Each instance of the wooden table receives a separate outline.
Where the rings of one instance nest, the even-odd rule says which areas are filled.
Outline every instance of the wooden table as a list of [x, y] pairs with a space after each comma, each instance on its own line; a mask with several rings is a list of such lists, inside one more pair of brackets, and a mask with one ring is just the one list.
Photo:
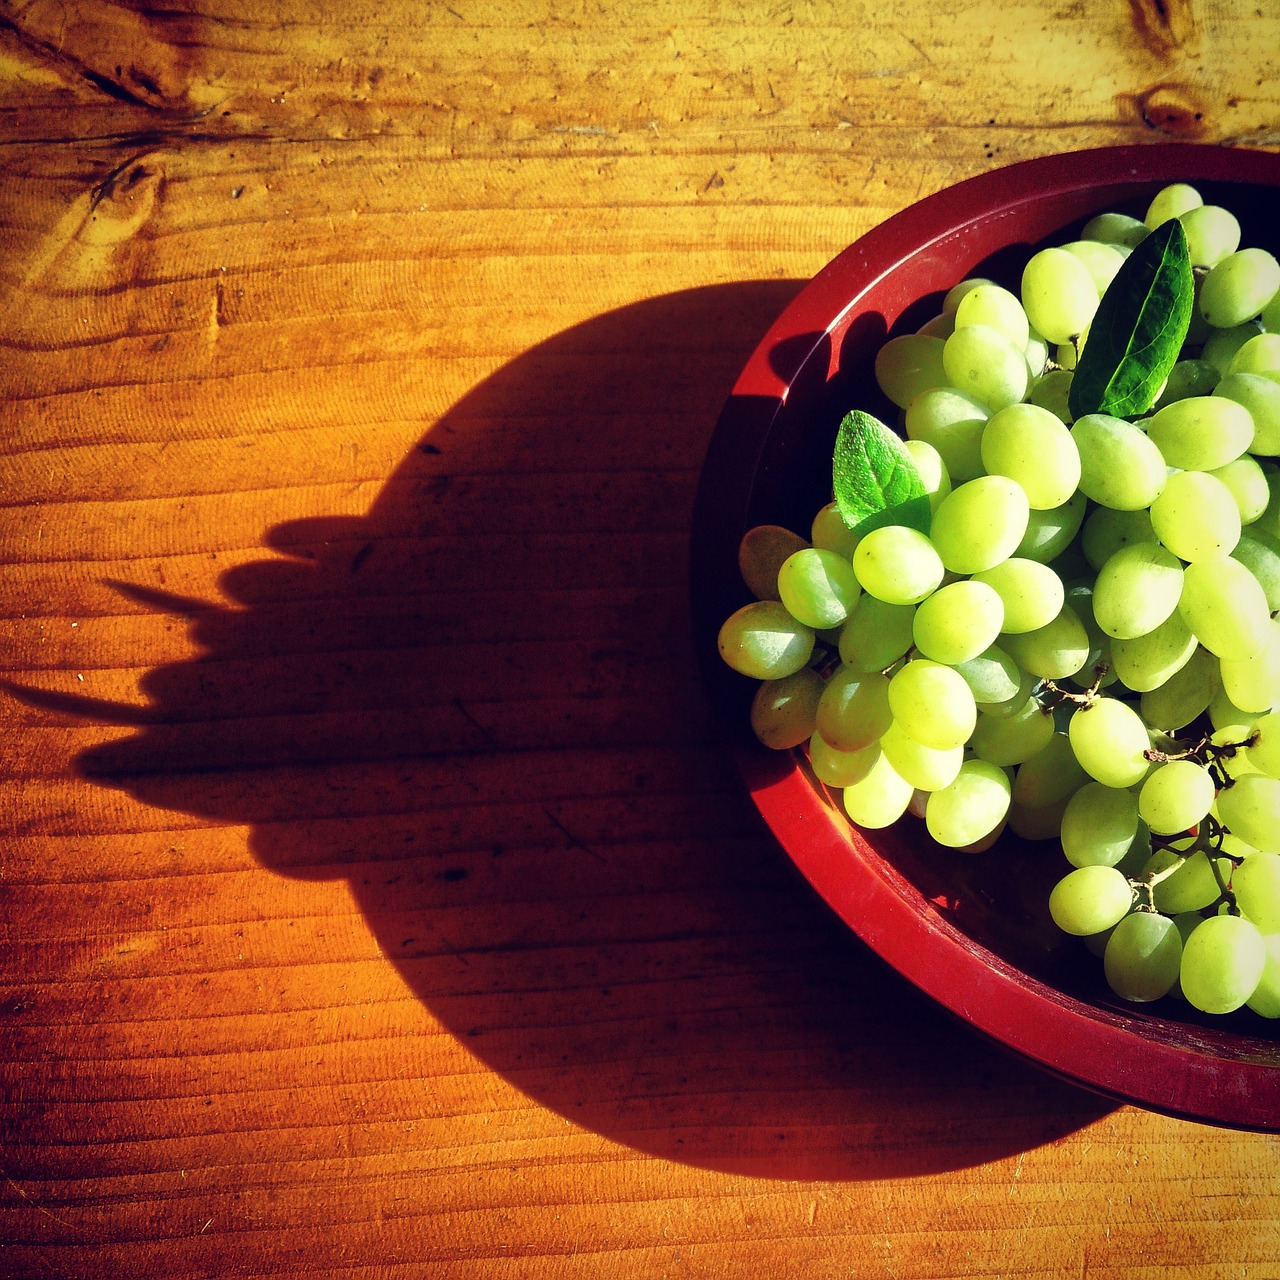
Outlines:
[[632, 5], [195, 0], [165, 9], [81, 0], [0, 0], [0, 541], [3, 653], [2, 1274], [14, 1277], [995, 1277], [1276, 1277], [1280, 1271], [1280, 1148], [1274, 1138], [1211, 1129], [1107, 1103], [1010, 1059], [937, 1011], [837, 925], [764, 833], [717, 744], [686, 635], [686, 556], [695, 481], [717, 412], [749, 350], [802, 282], [858, 235], [922, 195], [1005, 162], [1092, 145], [1181, 139], [1280, 147], [1280, 7], [1151, 0], [1085, 5], [718, 5], [672, 0]]

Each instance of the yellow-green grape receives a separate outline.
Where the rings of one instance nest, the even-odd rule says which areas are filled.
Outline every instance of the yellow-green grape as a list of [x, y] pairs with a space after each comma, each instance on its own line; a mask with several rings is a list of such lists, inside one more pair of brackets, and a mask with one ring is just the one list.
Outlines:
[[1002, 636], [1001, 646], [1025, 671], [1044, 679], [1057, 680], [1072, 676], [1083, 669], [1089, 658], [1091, 646], [1083, 623], [1070, 605], [1064, 604], [1054, 619], [1046, 625], [1029, 632]]
[[1150, 765], [1145, 753], [1151, 745], [1149, 732], [1138, 713], [1129, 705], [1111, 697], [1101, 697], [1076, 709], [1067, 728], [1070, 744], [1080, 765], [1091, 777], [1107, 786], [1121, 788], [1133, 786], [1143, 779]]
[[1114, 246], [1097, 240], [1082, 239], [1060, 246], [1066, 251], [1078, 258], [1086, 267], [1100, 296], [1104, 293], [1127, 256]]
[[1049, 248], [1038, 251], [1029, 259], [1022, 273], [1020, 294], [1024, 309], [1033, 328], [1051, 343], [1065, 343], [1086, 330], [1097, 308], [1100, 295], [1089, 270], [1080, 259], [1063, 249]]
[[1235, 372], [1224, 375], [1215, 388], [1215, 398], [1224, 398], [1238, 403], [1248, 412], [1254, 427], [1254, 434], [1248, 449], [1255, 455], [1270, 456], [1280, 455], [1280, 382], [1274, 381], [1271, 375], [1242, 372]]
[[1208, 716], [1215, 731], [1225, 728], [1244, 725], [1251, 726], [1262, 717], [1258, 714], [1245, 712], [1231, 702], [1224, 689], [1219, 685], [1215, 690], [1207, 707]]
[[1271, 496], [1267, 473], [1255, 458], [1246, 454], [1209, 473], [1225, 485], [1235, 501], [1242, 525], [1247, 526], [1260, 518], [1266, 510]]
[[828, 678], [816, 711], [816, 729], [831, 746], [846, 752], [858, 751], [877, 741], [892, 721], [888, 698], [889, 679], [879, 672], [860, 672], [842, 666]]
[[1261, 933], [1250, 921], [1238, 916], [1218, 915], [1206, 919], [1194, 929], [1184, 943], [1180, 971], [1180, 983], [1183, 996], [1196, 1008], [1208, 1013], [1225, 1014], [1241, 1007], [1253, 993], [1261, 979], [1266, 959], [1266, 950]]
[[1263, 973], [1258, 985], [1246, 1002], [1247, 1006], [1260, 1016], [1268, 1018], [1280, 1018], [1280, 933], [1263, 934], [1265, 957]]
[[1202, 765], [1189, 759], [1167, 761], [1154, 769], [1142, 784], [1139, 794], [1139, 814], [1154, 834], [1172, 835], [1194, 828], [1208, 813], [1214, 802], [1215, 790], [1213, 779]]
[[1239, 247], [1241, 236], [1240, 224], [1234, 215], [1219, 205], [1203, 204], [1179, 214], [1187, 240], [1190, 260], [1193, 267], [1212, 268]]
[[1152, 526], [1160, 542], [1182, 560], [1194, 561], [1227, 555], [1235, 548], [1241, 533], [1240, 512], [1232, 493], [1222, 481], [1205, 471], [1175, 471], [1150, 509]]
[[843, 663], [857, 671], [883, 671], [904, 655], [913, 644], [913, 623], [916, 606], [909, 604], [891, 604], [865, 592], [859, 599], [841, 630], [838, 642], [839, 655]]
[[922, 391], [945, 386], [948, 380], [943, 364], [944, 340], [935, 337], [911, 334], [889, 339], [879, 350], [874, 361], [874, 376], [882, 391], [894, 404], [905, 409]]
[[[1049, 361], [1049, 350], [1047, 342], [1032, 330], [1029, 336], [1024, 350], [1029, 376], [1032, 383], [1042, 376], [1046, 369]], [[1029, 390], [1026, 398], [1031, 399]]]
[[1211, 328], [1203, 339], [1199, 358], [1216, 368], [1221, 376], [1226, 374], [1231, 361], [1240, 347], [1253, 337], [1264, 331], [1257, 319], [1223, 329]]
[[1110, 557], [1122, 547], [1156, 540], [1149, 510], [1120, 511], [1105, 506], [1096, 508], [1089, 513], [1082, 526], [1080, 545], [1087, 563], [1095, 570], [1100, 570]]
[[802, 538], [787, 528], [774, 525], [759, 525], [748, 530], [739, 544], [738, 557], [739, 570], [747, 587], [758, 600], [779, 600], [777, 585], [778, 571], [789, 555], [810, 545]]
[[719, 629], [718, 650], [724, 661], [733, 669], [744, 675], [760, 680], [775, 679], [792, 674], [805, 666], [811, 657], [815, 641], [814, 631], [795, 619], [779, 601], [762, 600], [743, 606], [728, 617]]
[[1043, 510], [1061, 506], [1075, 493], [1080, 478], [1081, 464], [1075, 441], [1064, 423], [1047, 410], [1031, 404], [1020, 403], [1007, 406], [994, 414], [985, 426], [981, 442], [982, 463], [989, 474], [1006, 476], [1016, 481], [1025, 492], [1030, 508]]
[[944, 314], [956, 312], [960, 303], [966, 295], [981, 286], [988, 286], [996, 283], [987, 277], [967, 277], [949, 289], [943, 299], [942, 310]]
[[1232, 832], [1257, 849], [1268, 851], [1274, 849], [1280, 829], [1280, 781], [1263, 773], [1246, 775], [1235, 780], [1232, 786], [1221, 791], [1217, 799], [1217, 810], [1222, 823]]
[[980, 710], [996, 715], [1011, 714], [1029, 694], [1035, 678], [1023, 672], [1009, 655], [997, 646], [993, 645], [974, 658], [954, 664], [954, 668], [970, 687]]
[[1249, 449], [1253, 441], [1255, 430], [1252, 416], [1244, 406], [1222, 394], [1183, 398], [1158, 410], [1146, 422], [1146, 432], [1169, 466], [1191, 470], [1208, 471], [1224, 465]]
[[1018, 765], [1029, 759], [1047, 746], [1054, 733], [1053, 716], [1044, 710], [1034, 698], [1027, 698], [1021, 708], [1008, 716], [979, 715], [968, 745], [976, 757], [1003, 768]]
[[811, 668], [806, 667], [788, 676], [762, 682], [755, 692], [750, 711], [750, 722], [754, 733], [761, 743], [773, 749], [790, 749], [808, 740], [815, 730], [817, 706], [825, 687], [824, 679]]
[[1163, 389], [1157, 399], [1154, 407], [1158, 410], [1173, 402], [1191, 397], [1213, 394], [1223, 371], [1204, 359], [1188, 358], [1177, 361], [1170, 372]]
[[1013, 554], [1026, 532], [1030, 508], [1024, 491], [1016, 481], [1003, 476], [982, 476], [954, 488], [934, 513], [931, 530], [932, 542], [945, 568], [955, 573], [968, 575], [990, 569]]
[[1262, 332], [1248, 339], [1233, 355], [1227, 367], [1226, 373], [1247, 373], [1262, 374], [1280, 369], [1280, 333]]
[[1030, 326], [1020, 300], [1011, 291], [997, 284], [982, 284], [966, 292], [959, 302], [954, 313], [956, 329], [978, 324], [996, 329], [1017, 346], [1024, 349], [1030, 337]]
[[1268, 713], [1273, 706], [1280, 705], [1280, 621], [1272, 619], [1267, 643], [1260, 652], [1246, 659], [1221, 659], [1220, 665], [1223, 690], [1232, 703], [1247, 712]]
[[851, 559], [860, 536], [846, 524], [835, 501], [826, 504], [816, 513], [811, 525], [810, 541], [814, 547], [834, 552], [846, 559]]
[[1202, 281], [1199, 303], [1201, 314], [1215, 328], [1223, 329], [1239, 325], [1257, 316], [1280, 290], [1280, 264], [1274, 255], [1260, 248], [1243, 248], [1228, 255], [1219, 261]]
[[[1209, 739], [1215, 748], [1222, 749], [1215, 759], [1216, 771], [1232, 779], [1248, 774], [1261, 772], [1249, 758], [1246, 744], [1251, 738], [1251, 727], [1245, 724], [1233, 724], [1215, 730]], [[1229, 834], [1224, 839], [1224, 850], [1235, 853], [1237, 848], [1226, 849], [1227, 841], [1234, 846], [1243, 846], [1244, 842]], [[1252, 846], [1244, 847], [1251, 850]]]
[[982, 583], [991, 588], [999, 595], [1003, 605], [1002, 631], [1016, 634], [1035, 630], [1050, 623], [1061, 610], [1065, 597], [1062, 580], [1052, 568], [1037, 561], [1014, 556], [987, 570], [974, 574], [971, 581]]
[[1197, 641], [1176, 610], [1163, 623], [1144, 635], [1130, 639], [1113, 639], [1109, 647], [1110, 661], [1118, 677], [1131, 691], [1142, 693], [1156, 689], [1165, 683], [1190, 660], [1197, 647]]
[[930, 502], [933, 511], [951, 491], [952, 484], [945, 462], [935, 446], [924, 440], [908, 439], [904, 442], [904, 447], [912, 459]]
[[1068, 502], [1050, 510], [1040, 511], [1029, 511], [1026, 531], [1014, 551], [1014, 555], [1046, 563], [1055, 560], [1069, 547], [1080, 531], [1087, 509], [1086, 495], [1078, 491]]
[[1257, 737], [1246, 750], [1251, 763], [1263, 773], [1273, 777], [1280, 777], [1280, 711], [1273, 711], [1256, 719], [1252, 728]]
[[914, 740], [895, 720], [880, 738], [880, 747], [898, 774], [918, 790], [935, 791], [948, 785], [957, 776], [964, 758], [964, 748], [960, 745], [943, 749], [934, 748]]
[[1054, 921], [1062, 931], [1075, 936], [1084, 936], [1099, 933], [1114, 926], [1128, 913], [1133, 901], [1133, 890], [1127, 878], [1113, 866], [1089, 865], [1072, 870], [1055, 885], [1049, 896], [1049, 912]]
[[1079, 788], [1068, 800], [1061, 822], [1061, 840], [1065, 857], [1075, 867], [1094, 865], [1117, 866], [1130, 851], [1138, 835], [1140, 822], [1137, 797], [1131, 789], [1109, 787], [1091, 780]]
[[1202, 645], [1220, 658], [1239, 659], [1251, 657], [1262, 649], [1268, 640], [1270, 618], [1264, 591], [1258, 581], [1244, 565], [1230, 556], [1195, 561], [1183, 571], [1182, 589], [1177, 606], [1184, 620]]
[[945, 340], [954, 331], [955, 323], [955, 313], [944, 311], [933, 317], [918, 328], [915, 332], [920, 335], [940, 338]]
[[899, 525], [888, 525], [872, 530], [861, 539], [855, 551], [852, 564], [857, 578], [863, 589], [879, 599], [892, 604], [917, 604], [931, 594], [943, 582], [944, 566], [934, 543], [917, 529]]
[[[1153, 541], [1133, 543], [1122, 547], [1109, 557], [1098, 572], [1093, 594], [1094, 615], [1101, 630], [1113, 638], [1127, 639], [1143, 635], [1159, 626], [1178, 606], [1183, 587], [1184, 569], [1172, 552]], [[1195, 629], [1188, 618], [1188, 625]]]
[[1103, 414], [1087, 414], [1076, 420], [1070, 431], [1079, 457], [1079, 488], [1089, 498], [1103, 506], [1119, 510], [1132, 511], [1149, 507], [1164, 489], [1168, 470], [1165, 459], [1156, 445], [1141, 429], [1124, 420]]
[[1112, 638], [1106, 635], [1098, 625], [1093, 613], [1093, 581], [1074, 581], [1066, 588], [1065, 603], [1079, 619], [1084, 628], [1089, 648], [1087, 655], [1076, 677], [1078, 681], [1086, 678], [1089, 683], [1096, 681], [1100, 688], [1114, 683], [1118, 677], [1114, 671], [1111, 655]]
[[1153, 894], [1156, 910], [1175, 916], [1184, 912], [1203, 910], [1218, 902], [1222, 896], [1222, 888], [1230, 874], [1231, 864], [1227, 858], [1215, 858], [1212, 862], [1203, 850], [1190, 852], [1184, 856], [1178, 849], [1167, 847], [1153, 853], [1147, 861], [1141, 878], [1154, 880]]
[[1092, 217], [1081, 230], [1081, 239], [1095, 240], [1128, 249], [1136, 247], [1149, 233], [1144, 221], [1119, 212], [1107, 211]]
[[1103, 956], [1105, 977], [1112, 990], [1122, 998], [1134, 1002], [1147, 1002], [1158, 999], [1170, 991], [1179, 977], [1182, 948], [1181, 934], [1173, 920], [1164, 915], [1149, 911], [1134, 911], [1122, 918], [1110, 934]]
[[1241, 537], [1232, 551], [1232, 557], [1244, 564], [1257, 579], [1266, 599], [1268, 610], [1274, 613], [1280, 609], [1280, 548], [1270, 540], [1265, 541], [1252, 537], [1246, 531]]
[[949, 847], [964, 848], [980, 842], [1004, 822], [1010, 805], [1010, 783], [1004, 769], [979, 759], [970, 759], [963, 762], [954, 780], [929, 796], [925, 811], [926, 827], [935, 841]]
[[809, 627], [820, 629], [839, 627], [845, 620], [862, 592], [851, 563], [836, 553], [815, 547], [794, 552], [779, 569], [778, 590], [781, 601], [792, 615]]
[[978, 657], [994, 642], [1002, 627], [1005, 614], [1001, 597], [991, 586], [976, 580], [961, 580], [942, 587], [918, 605], [913, 622], [913, 633], [916, 647], [923, 656], [945, 664], [956, 664]]
[[843, 789], [842, 800], [846, 812], [855, 825], [869, 829], [879, 829], [892, 825], [905, 813], [914, 793], [914, 787], [896, 772], [882, 751], [864, 778]]
[[1161, 188], [1150, 201], [1144, 217], [1144, 225], [1152, 231], [1164, 223], [1204, 204], [1203, 198], [1195, 188], [1185, 183], [1174, 183]]
[[1027, 401], [1045, 409], [1065, 423], [1070, 423], [1072, 419], [1068, 403], [1073, 375], [1072, 370], [1053, 368], [1034, 378], [1027, 395]]
[[[1056, 732], [1043, 749], [1019, 765], [1013, 782], [1012, 795], [1013, 802], [1028, 810], [1044, 810], [1060, 803], [1064, 806], [1073, 794], [1090, 780], [1076, 757], [1068, 735]], [[1054, 835], [1059, 830], [1055, 824]]]
[[951, 667], [926, 659], [911, 659], [889, 680], [888, 699], [893, 719], [919, 743], [942, 750], [963, 744], [973, 731], [976, 721], [976, 703], [972, 693], [962, 676]]
[[808, 749], [810, 764], [815, 776], [826, 785], [836, 788], [850, 786], [866, 777], [881, 753], [879, 742], [875, 741], [860, 750], [844, 751], [832, 746], [820, 733], [815, 732], [809, 740]]
[[1163, 684], [1142, 694], [1139, 705], [1140, 714], [1146, 723], [1156, 730], [1173, 731], [1185, 727], [1205, 711], [1220, 688], [1219, 660], [1210, 651], [1197, 647], [1184, 666], [1167, 678]]
[[1249, 854], [1233, 872], [1231, 885], [1238, 909], [1264, 933], [1280, 932], [1280, 853], [1260, 851]]
[[1023, 399], [1030, 380], [1030, 376], [1022, 344], [1014, 344], [1001, 332], [988, 325], [974, 324], [956, 330], [943, 346], [942, 359], [947, 381], [954, 387], [973, 397], [993, 412]]
[[984, 404], [960, 391], [948, 387], [928, 390], [916, 397], [907, 408], [904, 423], [906, 437], [932, 445], [943, 459], [952, 487], [983, 474], [980, 449], [981, 436], [990, 412]]

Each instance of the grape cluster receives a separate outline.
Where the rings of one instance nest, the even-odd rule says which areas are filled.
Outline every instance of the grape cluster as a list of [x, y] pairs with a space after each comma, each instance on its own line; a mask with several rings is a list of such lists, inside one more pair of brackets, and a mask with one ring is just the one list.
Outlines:
[[[1241, 246], [1238, 219], [1182, 183], [1156, 194], [1143, 220], [1113, 211], [1093, 218], [1074, 242], [1033, 253], [1016, 292], [989, 279], [964, 279], [920, 331], [888, 340], [875, 359], [878, 386], [901, 411], [898, 426], [932, 508], [927, 534], [906, 523], [852, 530], [833, 501], [816, 514], [807, 539], [779, 526], [757, 526], [743, 537], [738, 562], [754, 600], [724, 620], [718, 648], [730, 667], [761, 682], [751, 705], [751, 727], [766, 746], [806, 749], [814, 776], [838, 792], [854, 825], [879, 829], [913, 813], [939, 844], [976, 852], [988, 849], [1006, 827], [1027, 840], [1057, 840], [1068, 865], [1047, 903], [1055, 923], [1101, 957], [1108, 984], [1124, 999], [1147, 1002], [1173, 991], [1207, 1013], [1249, 1006], [1266, 1017], [1280, 1017], [1280, 618], [1280, 263], [1266, 250]], [[1181, 221], [1193, 268], [1195, 304], [1185, 343], [1148, 411], [1130, 418], [1068, 410], [1071, 383], [1101, 297], [1132, 249], [1171, 217]]]

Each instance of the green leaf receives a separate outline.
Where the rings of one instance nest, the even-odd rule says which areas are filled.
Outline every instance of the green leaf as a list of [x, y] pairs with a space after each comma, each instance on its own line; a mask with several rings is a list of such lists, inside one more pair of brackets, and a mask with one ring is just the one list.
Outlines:
[[931, 504], [913, 459], [900, 438], [888, 427], [870, 414], [855, 410], [846, 415], [839, 427], [833, 458], [833, 490], [838, 509], [846, 525], [861, 535], [877, 527], [892, 524], [908, 525], [928, 534], [931, 518]]
[[1190, 324], [1194, 299], [1194, 285], [1185, 233], [1179, 220], [1174, 217], [1145, 237], [1126, 259], [1102, 297], [1072, 380], [1067, 405], [1074, 419], [1093, 412], [1126, 419], [1145, 413], [1157, 399], [1161, 386], [1177, 360]]

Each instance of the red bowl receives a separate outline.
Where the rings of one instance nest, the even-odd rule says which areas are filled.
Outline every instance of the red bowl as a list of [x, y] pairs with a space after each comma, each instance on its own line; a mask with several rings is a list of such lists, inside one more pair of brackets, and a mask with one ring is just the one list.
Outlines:
[[702, 473], [695, 514], [691, 569], [696, 638], [709, 690], [750, 795], [782, 847], [835, 912], [881, 957], [949, 1010], [1043, 1068], [1112, 1097], [1173, 1115], [1239, 1128], [1280, 1132], [1280, 1027], [1245, 1011], [1225, 1017], [1201, 1016], [1174, 997], [1137, 1007], [1109, 995], [1097, 960], [1053, 927], [1045, 906], [1050, 885], [1070, 868], [1056, 842], [1025, 843], [1007, 836], [985, 855], [968, 855], [936, 846], [915, 818], [878, 832], [855, 831], [797, 753], [771, 752], [755, 743], [746, 720], [753, 683], [727, 670], [715, 651], [722, 619], [749, 598], [737, 572], [737, 542], [753, 524], [782, 524], [806, 536], [812, 516], [829, 497], [831, 452], [839, 419], [850, 407], [897, 420], [871, 376], [874, 354], [888, 336], [913, 330], [938, 311], [944, 292], [967, 275], [987, 275], [1016, 285], [1021, 265], [1035, 247], [1068, 239], [1093, 214], [1114, 208], [1141, 216], [1153, 192], [1173, 181], [1187, 181], [1240, 217], [1244, 243], [1279, 251], [1280, 155], [1198, 145], [1148, 145], [1063, 154], [1013, 165], [958, 184], [898, 213], [845, 250], [804, 288], [773, 325], [747, 363], [719, 420]]

